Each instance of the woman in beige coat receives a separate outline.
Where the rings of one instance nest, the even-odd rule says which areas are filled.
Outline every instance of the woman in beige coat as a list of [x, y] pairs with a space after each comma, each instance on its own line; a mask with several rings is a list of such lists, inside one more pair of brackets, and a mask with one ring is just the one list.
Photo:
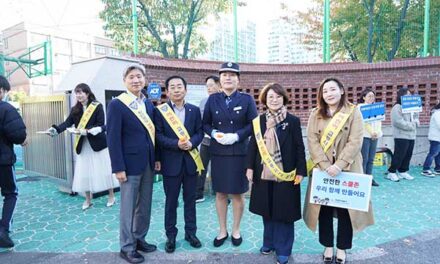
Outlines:
[[[318, 107], [313, 110], [310, 116], [308, 124], [307, 133], [308, 148], [311, 159], [317, 168], [326, 172], [333, 177], [337, 177], [341, 171], [345, 171], [363, 173], [362, 164], [361, 150], [363, 138], [363, 123], [360, 111], [356, 108], [352, 110], [353, 105], [348, 102], [346, 93], [341, 82], [334, 78], [328, 78], [323, 81], [320, 86], [318, 92]], [[324, 263], [332, 263], [333, 257], [334, 238], [333, 229], [333, 216], [337, 216], [338, 220], [336, 263], [345, 263], [346, 254], [345, 250], [352, 247], [353, 232], [359, 231], [368, 226], [374, 223], [371, 204], [368, 212], [364, 212], [309, 203], [310, 191], [310, 181], [309, 181], [304, 210], [304, 220], [306, 224], [312, 231], [316, 231], [316, 227], [319, 220], [319, 241], [325, 248], [323, 255], [323, 259]], [[325, 154], [320, 142], [323, 132], [333, 116], [340, 111], [343, 113], [351, 113], [329, 150]]]

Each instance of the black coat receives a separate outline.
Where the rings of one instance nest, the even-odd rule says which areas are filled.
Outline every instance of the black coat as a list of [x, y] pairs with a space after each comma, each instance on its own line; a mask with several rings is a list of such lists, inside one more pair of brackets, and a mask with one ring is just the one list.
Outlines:
[[[88, 129], [95, 127], [101, 127], [103, 131], [95, 136], [88, 133], [87, 138], [90, 144], [92, 149], [97, 152], [102, 150], [106, 148], [107, 146], [105, 130], [105, 118], [102, 104], [99, 104], [90, 118], [85, 128]], [[56, 132], [60, 133], [66, 130], [66, 128], [70, 127], [74, 124], [77, 128], [80, 122], [83, 113], [82, 107], [78, 113], [74, 115], [72, 110], [66, 120], [62, 123], [58, 125], [52, 125], [58, 131]], [[77, 155], [81, 153], [84, 137], [85, 136], [81, 136], [76, 151]]]
[[[253, 182], [249, 210], [254, 213], [273, 220], [289, 223], [301, 219], [301, 204], [300, 185], [296, 185], [292, 182], [278, 182], [261, 180], [261, 175], [263, 167], [254, 134], [252, 134], [249, 145], [247, 160], [247, 168], [254, 169]], [[281, 151], [283, 170], [286, 172], [296, 169], [297, 175], [306, 175], [306, 168], [305, 151], [302, 136], [300, 121], [295, 115], [287, 114], [286, 119], [278, 125], [276, 129]], [[266, 129], [266, 116], [264, 114], [260, 116], [260, 125], [263, 136]]]
[[21, 117], [17, 111], [13, 106], [6, 102], [0, 101], [0, 166], [12, 166], [16, 161], [16, 156], [13, 150], [13, 144], [20, 144], [24, 142], [26, 138], [26, 128], [24, 123]]

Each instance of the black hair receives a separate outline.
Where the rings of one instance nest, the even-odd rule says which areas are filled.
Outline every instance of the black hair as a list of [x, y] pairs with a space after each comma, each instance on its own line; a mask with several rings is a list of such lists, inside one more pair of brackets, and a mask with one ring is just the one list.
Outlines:
[[10, 89], [10, 84], [6, 78], [4, 76], [0, 75], [0, 88], [6, 91], [9, 91]]
[[210, 79], [212, 79], [215, 83], [219, 84], [220, 80], [218, 76], [212, 75], [207, 77], [206, 76], [205, 83]]
[[401, 96], [407, 95], [407, 94], [409, 90], [409, 88], [405, 86], [406, 87], [401, 87], [398, 91], [396, 97], [397, 97], [396, 99], [396, 103], [394, 104], [401, 104]]
[[436, 110], [440, 109], [440, 102], [432, 108], [432, 112], [434, 110]]
[[[96, 101], [96, 97], [95, 96], [88, 85], [84, 83], [80, 83], [74, 88], [74, 92], [82, 91], [82, 92], [87, 94], [88, 100], [87, 104], [88, 106], [91, 102]], [[72, 109], [72, 114], [75, 118], [79, 118], [82, 116], [83, 112], [83, 105], [79, 102], [78, 101]]]
[[365, 102], [364, 98], [367, 94], [371, 92], [372, 93], [373, 93], [375, 97], [376, 95], [375, 91], [370, 88], [367, 88], [365, 89], [361, 92], [360, 99], [359, 98], [360, 103], [364, 103]]
[[170, 81], [173, 79], [178, 79], [182, 80], [182, 81], [184, 85], [185, 91], [187, 88], [187, 84], [186, 80], [182, 77], [178, 75], [175, 75], [168, 77], [165, 82], [165, 89], [168, 90], [168, 86]]

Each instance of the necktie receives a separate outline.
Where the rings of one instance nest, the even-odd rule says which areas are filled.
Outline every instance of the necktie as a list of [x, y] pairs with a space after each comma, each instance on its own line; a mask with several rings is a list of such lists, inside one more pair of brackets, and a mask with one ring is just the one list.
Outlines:
[[226, 103], [227, 108], [229, 108], [229, 105], [232, 100], [230, 97], [226, 97], [225, 101]]

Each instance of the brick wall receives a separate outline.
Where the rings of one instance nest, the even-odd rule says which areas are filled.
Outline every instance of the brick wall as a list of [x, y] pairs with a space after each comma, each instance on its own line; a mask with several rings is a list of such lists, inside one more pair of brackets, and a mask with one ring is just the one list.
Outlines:
[[[316, 104], [317, 87], [324, 78], [333, 77], [340, 79], [346, 88], [350, 101], [356, 103], [362, 90], [367, 87], [373, 88], [376, 92], [378, 101], [386, 101], [387, 111], [387, 117], [385, 124], [389, 123], [389, 114], [396, 97], [397, 90], [403, 86], [407, 86], [422, 96], [424, 104], [424, 111], [421, 115], [421, 124], [429, 124], [429, 111], [440, 97], [440, 57], [431, 57], [427, 58], [409, 59], [374, 64], [358, 63], [305, 64], [299, 65], [253, 64], [240, 64], [241, 71], [240, 90], [253, 95], [261, 111], [263, 106], [258, 104], [258, 95], [261, 88], [269, 82], [278, 82], [287, 89], [290, 99], [288, 106], [289, 111], [300, 117], [303, 125], [306, 125], [309, 112]], [[189, 84], [203, 84], [206, 76], [216, 74], [221, 62], [189, 60], [166, 59], [148, 56], [140, 59], [147, 69], [147, 77], [149, 82], [154, 81], [164, 86], [164, 80], [169, 76], [176, 74], [183, 76]], [[161, 100], [166, 100], [164, 93]]]

